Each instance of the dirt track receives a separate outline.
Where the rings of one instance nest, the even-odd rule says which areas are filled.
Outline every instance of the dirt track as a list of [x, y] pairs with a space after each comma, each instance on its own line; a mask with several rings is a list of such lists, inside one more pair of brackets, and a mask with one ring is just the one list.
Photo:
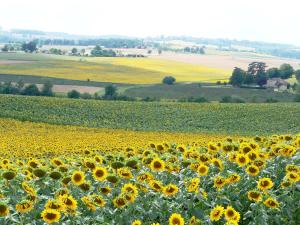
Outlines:
[[24, 64], [33, 63], [30, 61], [25, 61], [11, 60], [0, 60], [0, 65], [5, 65], [20, 64]]

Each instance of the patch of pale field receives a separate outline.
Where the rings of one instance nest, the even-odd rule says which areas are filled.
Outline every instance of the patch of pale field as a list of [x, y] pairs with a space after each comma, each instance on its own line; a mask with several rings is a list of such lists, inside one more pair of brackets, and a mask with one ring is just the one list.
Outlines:
[[232, 69], [235, 67], [239, 67], [247, 70], [248, 65], [252, 62], [257, 61], [265, 62], [269, 68], [272, 67], [278, 67], [284, 63], [288, 63], [292, 65], [296, 69], [300, 68], [300, 60], [296, 60], [276, 57], [264, 56], [256, 54], [248, 54], [250, 55], [245, 54], [235, 55], [235, 54], [213, 55], [209, 54], [205, 55], [191, 54], [180, 53], [168, 52], [164, 52], [160, 55], [154, 54], [150, 55], [150, 57], [159, 59], [170, 60], [174, 61], [187, 63], [221, 69]]
[[[72, 90], [75, 90], [81, 93], [86, 93], [93, 94], [97, 92], [105, 90], [103, 89], [105, 88], [97, 87], [86, 86], [68, 85], [53, 85], [53, 92], [58, 93], [66, 93]], [[37, 84], [38, 88], [41, 89], [42, 89], [43, 84]]]
[[16, 60], [0, 60], [0, 65], [6, 65], [21, 64], [25, 64], [32, 63], [32, 61], [28, 61]]

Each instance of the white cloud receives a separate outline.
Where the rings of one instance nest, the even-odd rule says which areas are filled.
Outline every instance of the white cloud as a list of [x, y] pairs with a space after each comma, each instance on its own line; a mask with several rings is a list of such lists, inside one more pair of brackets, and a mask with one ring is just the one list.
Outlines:
[[84, 34], [99, 35], [114, 34], [134, 36], [179, 35], [189, 35], [201, 37], [214, 37], [259, 40], [273, 42], [280, 42], [300, 44], [300, 35], [298, 10], [300, 6], [299, 0], [275, 0], [271, 1], [253, 0], [159, 0], [45, 0], [41, 1], [35, 0], [1, 0], [0, 5], [0, 25], [6, 28], [19, 28], [36, 29], [50, 31], [59, 31], [78, 34]]

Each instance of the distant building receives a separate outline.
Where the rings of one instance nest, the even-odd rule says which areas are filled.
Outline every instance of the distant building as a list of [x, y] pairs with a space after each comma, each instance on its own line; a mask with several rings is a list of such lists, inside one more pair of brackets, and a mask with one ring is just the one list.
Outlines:
[[288, 89], [288, 87], [289, 83], [284, 80], [280, 78], [272, 78], [267, 80], [267, 84], [264, 86], [267, 88], [271, 88], [275, 90], [273, 91], [284, 91]]

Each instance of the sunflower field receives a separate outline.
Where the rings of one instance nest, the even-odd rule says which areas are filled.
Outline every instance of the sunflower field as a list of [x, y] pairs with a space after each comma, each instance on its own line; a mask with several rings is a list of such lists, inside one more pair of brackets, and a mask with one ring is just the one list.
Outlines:
[[[34, 225], [47, 224], [66, 224], [149, 225], [244, 224], [299, 224], [300, 218], [300, 150], [300, 135], [282, 135], [247, 137], [224, 137], [204, 138], [201, 142], [199, 136], [190, 137], [189, 142], [182, 142], [185, 138], [164, 136], [165, 141], [159, 138], [152, 142], [148, 142], [147, 135], [138, 136], [136, 140], [119, 146], [120, 136], [104, 131], [105, 135], [99, 136], [100, 129], [66, 127], [60, 129], [62, 138], [56, 142], [53, 136], [44, 134], [59, 127], [40, 124], [30, 125], [29, 121], [27, 126], [32, 126], [32, 130], [18, 128], [23, 122], [3, 119], [0, 123], [2, 128], [0, 144], [0, 186], [0, 224], [6, 225], [15, 224], [30, 224]], [[102, 136], [101, 140], [86, 146], [74, 132], [90, 132], [82, 139], [91, 140]], [[113, 142], [117, 147], [110, 145], [99, 145], [100, 142]], [[125, 134], [128, 139], [135, 137]], [[60, 144], [69, 141], [73, 144]], [[155, 133], [159, 137], [163, 134]]]

